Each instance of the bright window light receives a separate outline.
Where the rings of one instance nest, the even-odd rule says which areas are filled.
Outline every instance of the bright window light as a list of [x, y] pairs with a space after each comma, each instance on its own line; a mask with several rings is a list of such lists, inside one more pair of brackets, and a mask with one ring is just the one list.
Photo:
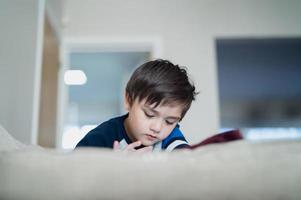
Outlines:
[[89, 131], [90, 131], [95, 128], [96, 128], [97, 125], [86, 125], [82, 126], [80, 130], [82, 135], [83, 138]]
[[82, 70], [67, 70], [64, 75], [64, 80], [65, 84], [70, 85], [82, 85], [86, 83], [87, 82], [87, 78], [85, 74]]
[[77, 143], [80, 139], [81, 135], [79, 127], [75, 126], [66, 128], [63, 134], [62, 143], [63, 149], [71, 149], [75, 148], [75, 147]]
[[252, 128], [244, 130], [245, 134], [245, 138], [248, 140], [254, 141], [277, 140], [292, 140], [301, 139], [301, 129], [299, 128]]
[[[270, 127], [260, 128], [256, 127], [258, 128], [243, 128], [239, 129], [241, 132], [245, 140], [252, 141], [260, 141], [289, 140], [301, 140], [301, 128], [297, 128], [293, 127], [289, 128], [285, 127], [281, 128]], [[227, 131], [235, 129], [233, 128], [222, 128], [218, 131], [221, 133]]]
[[64, 134], [63, 132], [62, 145], [63, 149], [68, 150], [74, 149], [76, 145], [90, 130], [94, 129], [97, 125], [85, 125], [81, 127], [77, 126], [69, 126], [65, 127]]

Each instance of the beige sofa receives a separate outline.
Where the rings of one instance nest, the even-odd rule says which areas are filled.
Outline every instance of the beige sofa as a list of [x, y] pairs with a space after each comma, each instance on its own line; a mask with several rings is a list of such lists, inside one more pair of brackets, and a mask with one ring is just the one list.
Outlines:
[[85, 199], [197, 199], [207, 199], [214, 200], [223, 199], [236, 200], [259, 199], [263, 200], [288, 199], [301, 199], [301, 141], [253, 143], [241, 141], [204, 146], [192, 151], [188, 150], [169, 153], [157, 153], [141, 155], [118, 153], [103, 149], [82, 149], [69, 153], [65, 153], [33, 146], [27, 146], [13, 139], [4, 129], [0, 127], [0, 199], [62, 199], [66, 200]]

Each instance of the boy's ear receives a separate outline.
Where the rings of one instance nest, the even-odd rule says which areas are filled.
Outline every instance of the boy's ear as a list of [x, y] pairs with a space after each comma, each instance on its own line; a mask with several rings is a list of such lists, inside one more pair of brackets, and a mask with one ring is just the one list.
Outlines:
[[129, 93], [125, 92], [124, 99], [124, 106], [127, 111], [129, 111], [130, 107], [130, 103], [128, 94]]

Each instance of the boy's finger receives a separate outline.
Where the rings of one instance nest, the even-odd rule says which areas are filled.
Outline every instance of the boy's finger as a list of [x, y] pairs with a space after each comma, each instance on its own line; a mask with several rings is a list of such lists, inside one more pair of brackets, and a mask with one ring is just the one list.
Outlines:
[[136, 147], [139, 147], [141, 145], [141, 141], [137, 141], [135, 142], [134, 142], [128, 145], [125, 150], [132, 150]]
[[118, 141], [114, 141], [113, 146], [114, 151], [115, 150], [119, 150], [119, 142]]
[[154, 149], [153, 148], [152, 146], [148, 146], [143, 148], [142, 148], [138, 150], [137, 151], [141, 153], [150, 152]]

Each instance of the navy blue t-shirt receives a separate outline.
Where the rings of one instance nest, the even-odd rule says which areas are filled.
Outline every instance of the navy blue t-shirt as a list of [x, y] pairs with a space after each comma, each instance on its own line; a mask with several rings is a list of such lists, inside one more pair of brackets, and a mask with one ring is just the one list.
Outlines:
[[[124, 125], [124, 120], [127, 118], [128, 114], [122, 116], [111, 119], [101, 124], [94, 129], [89, 132], [76, 146], [76, 148], [81, 147], [96, 147], [113, 148], [113, 144], [115, 140], [119, 141], [121, 149], [124, 149], [128, 144], [132, 143], [126, 132]], [[185, 138], [181, 132], [178, 124], [173, 130], [168, 137], [161, 141], [153, 145], [153, 151], [163, 150], [170, 151], [180, 148], [187, 147], [188, 144]]]

